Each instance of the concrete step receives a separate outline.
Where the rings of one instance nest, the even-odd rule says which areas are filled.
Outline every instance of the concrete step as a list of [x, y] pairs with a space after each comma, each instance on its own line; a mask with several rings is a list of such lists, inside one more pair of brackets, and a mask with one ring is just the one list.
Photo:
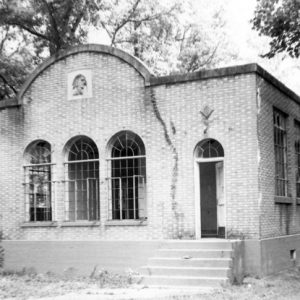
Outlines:
[[172, 240], [164, 241], [156, 252], [155, 256], [148, 259], [148, 263], [146, 267], [141, 268], [142, 283], [153, 287], [157, 286], [162, 287], [174, 286], [189, 287], [216, 287], [230, 282], [233, 252], [232, 244], [229, 240], [215, 239], [208, 239], [206, 240]]
[[163, 243], [161, 249], [183, 249], [181, 248], [188, 249], [210, 249], [227, 250], [231, 250], [232, 248], [232, 244], [231, 242], [227, 240], [217, 239], [209, 239], [205, 240], [200, 240], [202, 241], [196, 240], [170, 240]]
[[210, 277], [208, 278], [215, 277], [215, 278], [222, 277], [227, 278], [230, 274], [230, 268], [211, 268], [189, 267], [180, 267], [182, 268], [174, 267], [151, 266], [146, 266], [141, 268], [140, 273], [141, 271], [141, 275], [162, 276], [174, 276], [197, 277]]
[[229, 258], [195, 258], [185, 259], [181, 258], [165, 257], [153, 257], [148, 259], [148, 264], [151, 266], [177, 267], [201, 267], [222, 268], [231, 267], [232, 260]]
[[169, 257], [186, 258], [190, 257], [191, 258], [231, 258], [232, 256], [232, 250], [224, 249], [226, 250], [212, 249], [159, 249], [157, 252], [157, 256], [160, 257]]
[[183, 286], [192, 287], [216, 287], [229, 282], [228, 278], [222, 277], [217, 277], [213, 278], [207, 277], [196, 277], [176, 276], [144, 276], [142, 281], [141, 283], [146, 285], [153, 286], [158, 286], [162, 287], [169, 286], [174, 286], [179, 287], [177, 286], [185, 287]]

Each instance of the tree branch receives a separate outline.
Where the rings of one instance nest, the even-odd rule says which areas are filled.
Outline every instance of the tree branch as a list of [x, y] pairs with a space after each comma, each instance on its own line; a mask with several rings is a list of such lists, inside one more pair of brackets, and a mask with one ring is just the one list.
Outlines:
[[[55, 36], [54, 37], [54, 42], [56, 47], [56, 51], [57, 49], [58, 51], [61, 46], [61, 39], [57, 25], [56, 21], [53, 15], [53, 8], [51, 4], [47, 4], [49, 3], [45, 0], [41, 0], [46, 8], [49, 16], [51, 25], [52, 25], [53, 32]], [[50, 51], [51, 53], [51, 48]], [[51, 54], [53, 54], [52, 52]]]
[[185, 42], [187, 32], [191, 29], [192, 26], [190, 25], [186, 27], [185, 27], [182, 38], [177, 40], [181, 42], [180, 45], [179, 55], [182, 53], [184, 45], [184, 40]]
[[75, 22], [74, 23], [71, 29], [71, 33], [74, 34], [79, 25], [81, 21], [83, 16], [84, 16], [84, 12], [82, 9], [81, 11], [78, 15]]
[[21, 23], [14, 20], [12, 21], [8, 21], [7, 23], [8, 25], [20, 27], [22, 29], [30, 33], [31, 34], [36, 36], [42, 39], [44, 39], [50, 41], [52, 40], [47, 36], [38, 32], [33, 28], [28, 27], [25, 25]]
[[7, 85], [16, 95], [18, 93], [14, 87], [10, 84], [8, 82], [5, 77], [1, 74], [0, 73], [0, 77], [6, 86]]
[[214, 57], [219, 46], [219, 42], [218, 44], [206, 60], [202, 63], [200, 65], [198, 69], [201, 68], [211, 62]]
[[114, 45], [116, 36], [120, 30], [122, 28], [127, 24], [133, 15], [135, 13], [138, 6], [141, 0], [136, 0], [136, 1], [133, 5], [131, 9], [128, 13], [128, 16], [123, 18], [123, 19], [116, 27], [113, 34], [112, 33], [112, 38], [111, 45]]
[[4, 44], [6, 41], [8, 37], [9, 31], [9, 30], [8, 26], [5, 26], [5, 30], [6, 30], [5, 34], [0, 44], [0, 53], [2, 53], [4, 45]]

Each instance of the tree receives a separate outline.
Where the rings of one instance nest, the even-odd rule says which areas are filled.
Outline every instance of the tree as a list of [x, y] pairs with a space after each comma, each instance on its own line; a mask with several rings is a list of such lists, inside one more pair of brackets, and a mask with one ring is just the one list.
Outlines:
[[252, 22], [254, 29], [258, 31], [260, 35], [264, 35], [271, 38], [269, 51], [262, 56], [264, 57], [272, 58], [278, 53], [286, 52], [292, 57], [299, 58], [300, 44], [300, 0], [258, 0], [257, 5]]
[[85, 42], [87, 35], [87, 30], [86, 26], [93, 22], [97, 16], [101, 2], [100, 0], [69, 0], [65, 1], [57, 0], [35, 0], [21, 1], [2, 0], [0, 3], [0, 26], [6, 26], [15, 27], [29, 34], [33, 37], [33, 42], [37, 44], [39, 49], [45, 47], [48, 49], [51, 55], [62, 49]]
[[47, 56], [52, 55], [58, 51], [65, 48], [86, 42], [88, 29], [88, 25], [95, 21], [101, 5], [100, 0], [70, 0], [66, 1], [56, 0], [28, 0], [24, 1], [0, 0], [0, 28], [1, 32], [0, 49], [0, 99], [9, 98], [16, 94], [18, 89], [23, 82], [28, 74], [35, 66], [43, 61]]
[[225, 55], [218, 55], [219, 51], [225, 48], [222, 15], [222, 9], [215, 9], [210, 21], [199, 22], [202, 18], [195, 14], [193, 8], [189, 2], [181, 0], [170, 0], [166, 1], [152, 0], [25, 0], [0, 0], [0, 99], [10, 98], [15, 95], [29, 72], [46, 58], [67, 47], [86, 43], [89, 29], [93, 26], [106, 31], [111, 41], [111, 46], [120, 48], [136, 56], [146, 63], [155, 74], [161, 74], [196, 71], [202, 68], [214, 66], [219, 60], [224, 60]]
[[32, 62], [33, 58], [26, 49], [26, 38], [23, 39], [17, 38], [21, 36], [21, 34], [14, 30], [9, 29], [9, 26], [4, 26], [0, 35], [0, 99], [10, 98], [16, 95], [18, 89], [25, 80], [28, 74], [32, 70], [31, 66], [34, 64]]
[[222, 8], [214, 8], [210, 13], [210, 19], [203, 22], [203, 17], [207, 12], [208, 5], [207, 1], [202, 3], [202, 16], [196, 14], [192, 2], [175, 0], [164, 1], [154, 0], [150, 1], [132, 0], [116, 0], [103, 2], [109, 6], [101, 20], [101, 24], [106, 31], [111, 41], [111, 46], [115, 46], [125, 50], [137, 57], [146, 63], [154, 73], [159, 75], [171, 73], [184, 72], [192, 72], [207, 67], [211, 67], [216, 63], [219, 50], [223, 47], [226, 36], [223, 30], [224, 22], [222, 14]]

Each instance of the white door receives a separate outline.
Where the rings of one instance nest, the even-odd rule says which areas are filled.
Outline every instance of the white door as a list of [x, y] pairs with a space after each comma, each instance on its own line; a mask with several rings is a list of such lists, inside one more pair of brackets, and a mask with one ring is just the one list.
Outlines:
[[224, 177], [223, 166], [223, 162], [220, 162], [216, 163], [216, 185], [217, 205], [217, 219], [218, 227], [225, 227], [225, 208], [224, 189]]

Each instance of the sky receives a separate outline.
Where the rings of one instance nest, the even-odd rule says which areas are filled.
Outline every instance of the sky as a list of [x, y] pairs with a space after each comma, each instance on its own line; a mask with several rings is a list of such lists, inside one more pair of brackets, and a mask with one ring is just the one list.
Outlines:
[[[269, 39], [266, 37], [259, 36], [257, 32], [253, 30], [250, 21], [253, 17], [257, 0], [191, 0], [196, 12], [202, 13], [203, 9], [209, 6], [218, 7], [223, 7], [224, 11], [224, 17], [226, 22], [225, 29], [232, 47], [238, 52], [239, 58], [235, 61], [230, 62], [231, 65], [236, 65], [248, 63], [258, 63], [269, 72], [300, 96], [300, 73], [300, 59], [292, 59], [285, 55], [278, 56], [273, 59], [264, 59], [259, 56], [268, 51], [268, 43]], [[89, 42], [94, 43], [109, 44], [109, 40], [104, 32], [100, 32], [93, 30], [89, 34]], [[160, 0], [164, 2], [168, 0]]]
[[[249, 63], [254, 62], [259, 64], [287, 86], [299, 95], [300, 95], [300, 59], [293, 59], [286, 55], [279, 55], [272, 59], [262, 58], [260, 56], [268, 51], [269, 47], [268, 47], [270, 39], [267, 37], [259, 36], [257, 32], [253, 30], [250, 21], [253, 17], [257, 0], [223, 0], [229, 3], [225, 6], [228, 24], [228, 33], [238, 48], [241, 57], [243, 58], [241, 62]], [[217, 1], [222, 2], [222, 0], [215, 0]]]

